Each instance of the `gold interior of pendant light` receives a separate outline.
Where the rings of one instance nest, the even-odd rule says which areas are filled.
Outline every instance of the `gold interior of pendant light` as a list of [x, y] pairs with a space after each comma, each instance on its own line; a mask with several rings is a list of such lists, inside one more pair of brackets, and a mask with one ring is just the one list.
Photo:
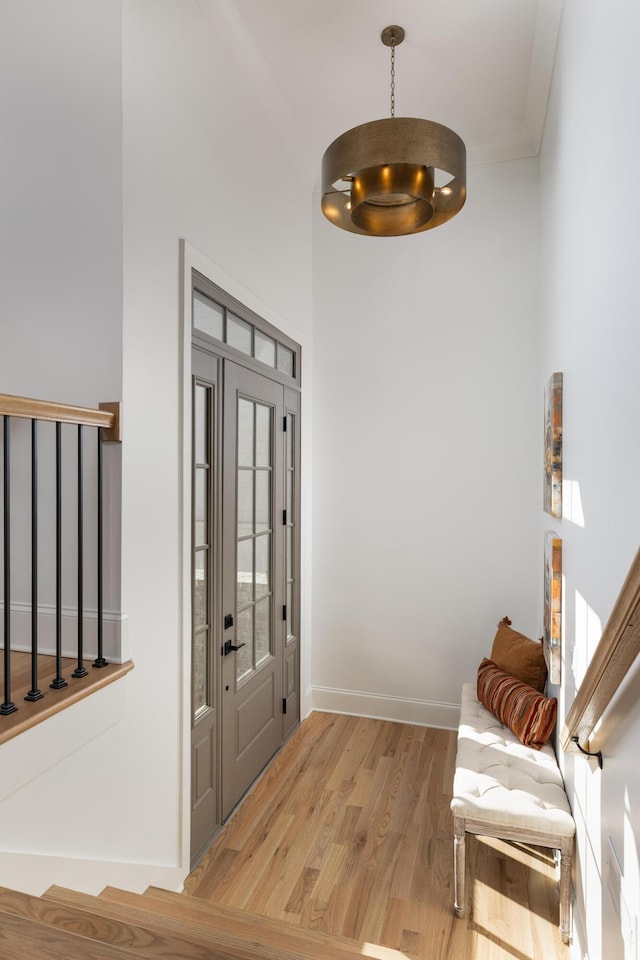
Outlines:
[[438, 226], [457, 214], [466, 200], [466, 148], [460, 137], [446, 126], [427, 120], [395, 117], [395, 48], [404, 40], [405, 32], [400, 26], [389, 26], [382, 31], [381, 41], [391, 48], [391, 118], [362, 124], [341, 135], [326, 149], [322, 163], [322, 210], [326, 217], [337, 226], [350, 232], [375, 236], [397, 236], [415, 233]]

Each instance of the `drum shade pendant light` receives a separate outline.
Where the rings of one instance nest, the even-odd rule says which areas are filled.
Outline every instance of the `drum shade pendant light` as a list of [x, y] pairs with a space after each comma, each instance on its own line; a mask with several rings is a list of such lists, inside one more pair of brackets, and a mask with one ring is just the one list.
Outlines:
[[395, 117], [395, 49], [404, 40], [405, 30], [398, 26], [388, 26], [381, 33], [382, 44], [391, 47], [391, 118], [362, 124], [341, 135], [326, 149], [322, 162], [322, 210], [326, 217], [341, 229], [369, 236], [398, 236], [416, 233], [438, 226], [456, 215], [464, 204], [466, 197], [466, 150], [462, 138], [445, 126], [428, 120]]

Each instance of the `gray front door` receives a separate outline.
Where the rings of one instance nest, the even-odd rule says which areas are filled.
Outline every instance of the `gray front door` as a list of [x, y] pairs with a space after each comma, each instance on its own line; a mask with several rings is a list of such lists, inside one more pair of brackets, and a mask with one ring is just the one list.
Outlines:
[[223, 549], [224, 558], [222, 592], [223, 633], [222, 638], [222, 814], [225, 818], [279, 747], [283, 738], [283, 677], [285, 577], [284, 554], [285, 537], [284, 506], [284, 418], [283, 386], [228, 360], [224, 360]]
[[299, 720], [299, 542], [300, 392], [214, 352], [194, 345], [192, 353], [193, 394], [192, 529], [192, 624], [191, 859], [194, 866], [226, 818]]

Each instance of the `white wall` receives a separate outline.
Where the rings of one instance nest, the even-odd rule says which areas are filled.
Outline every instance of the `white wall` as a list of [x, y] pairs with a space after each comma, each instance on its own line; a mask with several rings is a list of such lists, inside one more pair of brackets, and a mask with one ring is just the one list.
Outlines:
[[[63, 0], [55, 5], [34, 0], [7, 0], [0, 9], [0, 98], [2, 201], [0, 220], [0, 388], [1, 392], [92, 407], [122, 398], [121, 19], [120, 2]], [[44, 498], [54, 472], [53, 427], [42, 425], [41, 435], [40, 485], [43, 496], [40, 519], [41, 555], [53, 556], [52, 510], [47, 517]], [[28, 423], [12, 421], [12, 484], [15, 505], [25, 484], [20, 451], [29, 452]], [[25, 539], [16, 528], [13, 540], [13, 601], [30, 599]], [[119, 540], [110, 546], [105, 587], [106, 609], [120, 612]], [[120, 450], [112, 446], [106, 452], [105, 463], [116, 519], [119, 514]], [[93, 508], [87, 491], [87, 604], [95, 607], [92, 540]], [[75, 603], [75, 560], [63, 569], [63, 604]], [[53, 581], [43, 563], [40, 573], [40, 601], [51, 604], [54, 594]], [[65, 509], [73, 509], [75, 495], [66, 497], [76, 479], [64, 473]], [[88, 430], [85, 460], [88, 477], [96, 469], [90, 464], [94, 441]], [[75, 446], [75, 428], [64, 427], [63, 448]], [[94, 43], [95, 24], [100, 24], [100, 43]], [[44, 615], [43, 640], [52, 618]], [[75, 548], [65, 541], [65, 556]]]
[[62, 0], [53, 4], [35, 0], [4, 0], [0, 14], [0, 64], [3, 197], [0, 236], [1, 391], [87, 406], [120, 398], [122, 378], [121, 302], [122, 298], [121, 133], [121, 4], [112, 0]]
[[[65, 881], [89, 888], [101, 879], [92, 861], [112, 861], [111, 882], [178, 882], [187, 872], [188, 781], [183, 795], [182, 739], [189, 680], [182, 674], [182, 333], [179, 322], [180, 300], [179, 239], [184, 236], [232, 286], [265, 307], [269, 319], [303, 344], [303, 364], [311, 361], [311, 231], [307, 157], [301, 156], [295, 131], [254, 50], [224, 1], [133, 0], [94, 2], [71, 0], [53, 7], [43, 0], [10, 5], [16, 52], [10, 60], [9, 87], [29, 79], [34, 112], [47, 133], [44, 139], [59, 166], [59, 184], [34, 149], [15, 162], [16, 218], [25, 217], [21, 248], [12, 254], [17, 278], [10, 305], [22, 305], [22, 318], [12, 323], [5, 366], [14, 372], [2, 388], [29, 395], [43, 379], [58, 400], [117, 399], [123, 357], [123, 484], [122, 603], [130, 618], [130, 643], [135, 669], [122, 684], [115, 724], [109, 697], [96, 696], [68, 711], [87, 738], [70, 742], [71, 756], [53, 749], [55, 722], [32, 730], [19, 757], [5, 745], [8, 795], [0, 808], [1, 882], [15, 885], [14, 854], [36, 852], [49, 855], [30, 875], [31, 889], [41, 889], [64, 869], [58, 858], [78, 858]], [[13, 110], [13, 141], [32, 138], [32, 116]], [[49, 102], [58, 88], [63, 123], [49, 117]], [[90, 389], [69, 385], [78, 359]], [[304, 376], [306, 433], [311, 409], [310, 377]], [[53, 66], [47, 57], [52, 39], [61, 45]], [[114, 348], [102, 328], [108, 320], [118, 339]], [[40, 189], [38, 177], [46, 175], [53, 196]], [[37, 202], [44, 198], [52, 211], [44, 218]], [[87, 274], [75, 275], [76, 252]], [[79, 142], [87, 149], [77, 157], [72, 147]], [[47, 352], [40, 356], [35, 328]], [[309, 469], [304, 504], [308, 513]], [[120, 299], [124, 293], [121, 343]]]
[[[562, 534], [565, 612], [562, 716], [568, 709], [639, 544], [640, 382], [638, 377], [640, 282], [637, 259], [640, 201], [635, 187], [640, 146], [640, 116], [637, 106], [640, 75], [636, 41], [640, 32], [640, 8], [635, 0], [617, 0], [605, 5], [592, 0], [566, 0], [541, 162], [542, 260], [542, 318], [545, 330], [539, 393], [552, 371], [564, 372], [564, 472], [572, 493], [561, 522], [545, 518], [541, 524]], [[578, 827], [578, 861], [576, 873], [576, 957], [634, 958], [619, 910], [608, 893], [610, 836], [624, 873], [622, 895], [635, 919], [640, 912], [639, 854], [640, 838], [640, 771], [637, 760], [637, 744], [640, 733], [640, 664], [635, 664], [624, 692], [606, 716], [595, 745], [604, 751], [604, 770], [579, 757], [564, 756], [565, 775]]]
[[316, 706], [444, 725], [456, 725], [461, 681], [472, 678], [482, 657], [489, 654], [497, 622], [507, 613], [520, 630], [532, 636], [537, 626], [537, 589], [541, 568], [535, 519], [540, 498], [540, 404], [537, 381], [537, 160], [531, 160], [469, 169], [469, 200], [451, 223], [412, 238], [365, 238], [338, 231], [317, 212], [314, 225], [314, 542], [313, 687]]

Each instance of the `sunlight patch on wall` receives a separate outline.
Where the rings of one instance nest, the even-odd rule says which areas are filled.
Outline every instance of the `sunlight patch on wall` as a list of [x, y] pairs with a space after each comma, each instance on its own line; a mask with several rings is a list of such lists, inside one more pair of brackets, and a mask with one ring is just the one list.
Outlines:
[[585, 527], [585, 521], [579, 482], [563, 478], [562, 489], [562, 509], [563, 519], [568, 520], [577, 526], [583, 528]]
[[572, 659], [572, 668], [576, 689], [578, 689], [584, 677], [589, 663], [601, 638], [602, 630], [602, 624], [600, 619], [577, 589], [575, 595], [575, 635]]

